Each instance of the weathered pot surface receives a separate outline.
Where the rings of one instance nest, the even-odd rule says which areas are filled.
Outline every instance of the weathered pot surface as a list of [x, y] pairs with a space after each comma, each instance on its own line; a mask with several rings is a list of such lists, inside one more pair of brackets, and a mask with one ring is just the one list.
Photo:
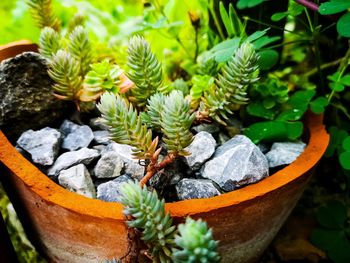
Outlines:
[[[118, 203], [109, 203], [94, 199], [90, 199], [66, 190], [52, 181], [21, 155], [10, 143], [2, 132], [0, 132], [0, 177], [20, 217], [29, 236], [39, 251], [52, 262], [102, 262], [107, 259], [124, 257], [128, 253], [127, 232], [122, 211], [122, 205]], [[308, 114], [305, 122], [309, 132], [309, 142], [304, 152], [296, 161], [269, 177], [257, 183], [226, 194], [207, 199], [195, 199], [166, 204], [166, 208], [178, 223], [187, 215], [205, 220], [214, 231], [215, 238], [220, 241], [219, 250], [222, 257], [222, 262], [254, 262], [258, 259], [274, 237], [294, 207], [301, 195], [317, 163], [327, 148], [329, 137], [322, 123], [322, 116]], [[24, 51], [23, 46], [19, 45], [18, 52], [14, 52], [12, 44], [10, 53], [6, 53], [6, 48], [0, 48], [0, 58], [9, 57]]]

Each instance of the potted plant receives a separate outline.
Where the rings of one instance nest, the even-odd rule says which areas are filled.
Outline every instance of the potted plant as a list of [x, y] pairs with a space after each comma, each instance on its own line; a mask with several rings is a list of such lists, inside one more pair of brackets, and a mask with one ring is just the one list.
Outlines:
[[[249, 36], [245, 35], [243, 24], [231, 14], [235, 11], [230, 7], [230, 16], [222, 10], [222, 17], [235, 19], [226, 23], [234, 37], [218, 44], [207, 53], [202, 64], [196, 64], [197, 50], [193, 67], [199, 67], [191, 78], [192, 86], [186, 99], [181, 89], [189, 88], [174, 81], [166, 85], [162, 84], [162, 67], [146, 41], [137, 35], [130, 41], [128, 65], [130, 70], [126, 75], [117, 65], [103, 60], [92, 65], [92, 49], [82, 25], [75, 26], [66, 40], [61, 40], [58, 31], [57, 21], [48, 13], [46, 23], [41, 36], [40, 50], [49, 63], [49, 75], [54, 81], [54, 94], [60, 99], [73, 101], [78, 110], [88, 109], [97, 100], [105, 124], [109, 127], [113, 140], [134, 146], [134, 156], [145, 161], [148, 170], [140, 182], [143, 186], [158, 172], [179, 157], [190, 155], [186, 149], [192, 141], [192, 135], [189, 130], [194, 121], [215, 121], [224, 127], [230, 119], [233, 112], [247, 114], [243, 105], [247, 103], [249, 91], [255, 99], [247, 111], [252, 117], [259, 117], [260, 111], [272, 115], [270, 120], [252, 124], [245, 132], [254, 142], [287, 139], [295, 140], [303, 133], [303, 127], [300, 120], [313, 94], [308, 91], [296, 93], [289, 98], [276, 80], [270, 79], [253, 89], [251, 85], [258, 81], [259, 66], [272, 67], [254, 51], [272, 42], [271, 38], [263, 38], [267, 31], [260, 31]], [[93, 262], [104, 259], [121, 258], [126, 261], [131, 260], [135, 249], [130, 241], [134, 241], [125, 224], [125, 218], [122, 212], [123, 207], [119, 202], [110, 203], [92, 199], [70, 192], [56, 184], [20, 154], [1, 133], [0, 155], [2, 180], [21, 218], [38, 249], [52, 261]], [[296, 161], [263, 180], [236, 190], [206, 199], [195, 199], [166, 203], [165, 208], [178, 224], [187, 216], [204, 219], [213, 230], [214, 236], [219, 242], [219, 250], [223, 262], [248, 262], [257, 259], [271, 241], [298, 200], [317, 163], [327, 147], [328, 137], [322, 124], [322, 117], [309, 113], [305, 119], [307, 147]], [[12, 46], [1, 49], [0, 57], [9, 57], [24, 50]], [[157, 138], [148, 127], [161, 137], [167, 151], [163, 154]], [[271, 102], [271, 97], [279, 102], [266, 107], [257, 101]], [[191, 22], [194, 29], [198, 28], [199, 19], [192, 15]], [[271, 90], [278, 89], [277, 93], [269, 92], [265, 93], [263, 89], [267, 85]], [[227, 191], [232, 190], [232, 185], [220, 185]], [[229, 44], [233, 48], [223, 54], [224, 47]], [[260, 56], [265, 56], [262, 50]]]

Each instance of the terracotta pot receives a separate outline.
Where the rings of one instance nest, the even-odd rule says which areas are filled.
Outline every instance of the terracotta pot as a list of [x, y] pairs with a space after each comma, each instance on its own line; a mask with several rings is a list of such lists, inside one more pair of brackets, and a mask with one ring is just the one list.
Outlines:
[[[127, 254], [127, 231], [122, 211], [122, 205], [118, 203], [109, 203], [94, 199], [87, 198], [68, 191], [53, 182], [20, 154], [16, 150], [9, 142], [4, 134], [0, 132], [0, 155], [1, 169], [0, 177], [31, 239], [39, 251], [52, 262], [102, 262], [106, 259], [121, 258]], [[166, 204], [166, 208], [174, 218], [176, 222], [181, 222], [188, 214], [194, 218], [203, 218], [214, 230], [215, 238], [220, 241], [219, 251], [222, 257], [222, 262], [253, 262], [257, 260], [272, 240], [298, 201], [317, 163], [325, 151], [329, 141], [329, 137], [322, 123], [323, 117], [309, 114], [305, 122], [309, 139], [308, 146], [299, 158], [290, 165], [260, 182], [223, 195], [207, 199], [189, 200]], [[1, 58], [15, 54], [11, 45], [12, 52], [7, 55], [6, 50], [0, 49]], [[20, 46], [19, 52], [23, 52], [23, 46]]]

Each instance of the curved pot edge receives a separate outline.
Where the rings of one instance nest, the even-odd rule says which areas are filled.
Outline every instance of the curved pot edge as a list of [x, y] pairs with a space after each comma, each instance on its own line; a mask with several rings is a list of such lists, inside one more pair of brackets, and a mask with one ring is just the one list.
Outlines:
[[[325, 151], [328, 145], [329, 137], [323, 124], [323, 116], [308, 113], [306, 120], [307, 127], [310, 133], [310, 137], [309, 142], [304, 152], [300, 155], [298, 159], [283, 169], [259, 182], [219, 196], [205, 199], [195, 199], [166, 204], [166, 209], [170, 212], [172, 216], [178, 217], [205, 212], [240, 203], [256, 198], [274, 190], [293, 181], [308, 171], [318, 163]], [[59, 205], [67, 209], [77, 213], [81, 213], [95, 217], [106, 218], [114, 220], [125, 220], [122, 212], [123, 206], [119, 203], [110, 203], [95, 199], [91, 199], [71, 192], [56, 184], [20, 154], [11, 144], [0, 130], [0, 160], [9, 170], [15, 174], [35, 193], [48, 202]], [[0, 47], [0, 55], [16, 53], [16, 45], [18, 53], [25, 51], [35, 51], [37, 46], [27, 41], [20, 41]]]

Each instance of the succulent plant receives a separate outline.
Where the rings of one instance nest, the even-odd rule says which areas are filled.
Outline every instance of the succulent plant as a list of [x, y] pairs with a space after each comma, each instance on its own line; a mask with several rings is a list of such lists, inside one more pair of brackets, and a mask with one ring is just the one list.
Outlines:
[[146, 104], [148, 98], [155, 93], [161, 87], [163, 78], [162, 71], [162, 66], [159, 62], [156, 57], [151, 50], [149, 43], [142, 37], [138, 36], [134, 36], [130, 41], [128, 51], [128, 59], [127, 64], [130, 69], [127, 75], [135, 84], [135, 86], [131, 92], [132, 96], [130, 99], [136, 103], [141, 106]]
[[142, 239], [149, 248], [150, 254], [153, 262], [167, 263], [174, 262], [194, 262], [192, 263], [201, 262], [214, 263], [219, 262], [220, 258], [217, 252], [217, 241], [213, 241], [212, 230], [207, 228], [206, 223], [200, 220], [196, 221], [188, 217], [185, 223], [175, 227], [169, 214], [165, 212], [164, 205], [164, 200], [159, 200], [157, 193], [155, 191], [149, 192], [146, 187], [142, 187], [138, 184], [134, 182], [128, 182], [123, 185], [122, 190], [122, 202], [125, 207], [123, 212], [129, 219], [128, 223], [129, 227], [140, 229], [142, 232]]
[[52, 8], [52, 1], [50, 0], [28, 0], [28, 6], [30, 7], [30, 11], [32, 15], [32, 16], [40, 28], [50, 27], [56, 30], [57, 31], [59, 30], [60, 26], [59, 20], [57, 19], [53, 13]]

